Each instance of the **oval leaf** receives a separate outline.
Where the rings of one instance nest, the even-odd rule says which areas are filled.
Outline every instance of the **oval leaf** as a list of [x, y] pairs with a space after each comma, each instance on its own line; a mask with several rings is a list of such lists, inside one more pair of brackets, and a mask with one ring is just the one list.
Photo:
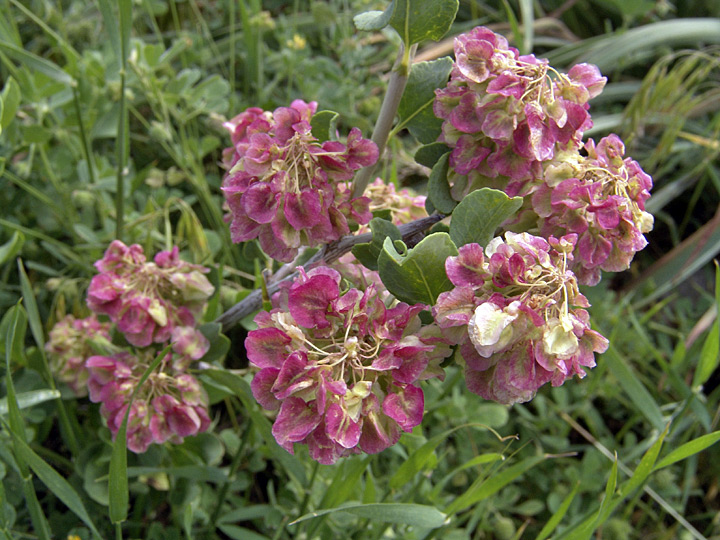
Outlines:
[[382, 250], [385, 239], [389, 238], [394, 241], [403, 238], [397, 227], [388, 220], [378, 218], [374, 218], [370, 221], [369, 226], [373, 234], [371, 242], [356, 245], [352, 249], [352, 253], [363, 265], [372, 270], [377, 271], [378, 267], [378, 258]]
[[458, 252], [449, 235], [445, 233], [440, 232], [429, 235], [405, 255], [399, 255], [390, 237], [385, 239], [383, 249], [378, 258], [378, 267], [381, 279], [390, 292], [400, 300], [410, 303], [420, 302], [430, 305], [434, 305], [439, 294], [452, 288], [452, 284], [445, 273], [445, 261], [448, 256], [455, 256]]
[[407, 46], [429, 39], [438, 41], [447, 33], [455, 18], [459, 4], [458, 0], [394, 0], [388, 10], [392, 9], [392, 14], [389, 23], [399, 34]]
[[420, 164], [432, 169], [442, 156], [450, 151], [449, 147], [444, 142], [435, 142], [421, 146], [417, 151], [414, 156], [415, 161]]
[[443, 121], [434, 115], [432, 106], [435, 99], [435, 89], [446, 86], [453, 64], [452, 60], [448, 56], [429, 62], [421, 62], [414, 64], [410, 73], [406, 87], [398, 107], [400, 122], [395, 129], [407, 128], [416, 139], [425, 144], [434, 143], [440, 134]]
[[336, 139], [336, 126], [339, 114], [333, 111], [325, 110], [314, 114], [311, 119], [311, 125], [312, 135], [321, 142], [323, 142]]
[[452, 220], [450, 226], [450, 236], [458, 247], [472, 242], [477, 243], [484, 248], [493, 237], [496, 229], [516, 212], [522, 205], [523, 201], [522, 197], [509, 198], [504, 192], [488, 188], [483, 188], [468, 194], [457, 206], [453, 212]]
[[432, 169], [428, 183], [428, 199], [432, 204], [435, 209], [444, 214], [451, 214], [459, 203], [452, 197], [447, 178], [449, 167], [449, 157], [450, 153], [446, 152], [444, 155], [440, 156]]

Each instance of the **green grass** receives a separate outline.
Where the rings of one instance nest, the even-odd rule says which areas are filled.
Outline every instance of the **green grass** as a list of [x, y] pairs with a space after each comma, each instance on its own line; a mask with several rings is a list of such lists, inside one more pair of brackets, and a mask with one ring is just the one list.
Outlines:
[[[560, 1], [462, 1], [452, 35], [481, 21], [501, 25], [504, 33], [563, 67], [582, 60], [600, 64], [614, 89], [591, 110], [599, 128], [611, 124], [627, 139], [629, 152], [654, 178], [655, 229], [630, 271], [587, 291], [594, 323], [613, 343], [584, 380], [542, 390], [532, 402], [510, 408], [483, 401], [466, 391], [459, 368], [449, 367], [444, 381], [428, 381], [424, 423], [380, 455], [350, 457], [331, 467], [314, 465], [302, 448], [293, 457], [275, 444], [267, 416], [251, 396], [241, 325], [228, 333], [234, 343], [223, 363], [197, 372], [213, 400], [213, 429], [180, 445], [154, 446], [144, 455], [125, 454], [113, 444], [94, 404], [56, 387], [42, 349], [49, 330], [65, 313], [86, 314], [84, 295], [96, 261], [113, 238], [141, 244], [150, 252], [178, 243], [188, 259], [218, 268], [217, 281], [224, 286], [211, 319], [255, 286], [257, 247], [232, 245], [222, 216], [221, 151], [231, 143], [220, 123], [252, 105], [272, 109], [299, 97], [340, 113], [340, 132], [357, 125], [368, 135], [375, 122], [397, 46], [387, 34], [356, 33], [351, 16], [364, 9], [384, 9], [385, 3], [366, 0], [197, 2], [4, 0], [0, 2], [0, 74], [2, 103], [0, 143], [0, 351], [5, 354], [0, 409], [0, 538], [201, 538], [448, 538], [452, 539], [571, 538], [711, 538], [720, 536], [717, 446], [720, 415], [717, 339], [719, 322], [709, 314], [720, 302], [720, 288], [713, 260], [720, 250], [719, 106], [717, 29], [720, 12], [715, 2], [630, 2], [581, 0], [559, 13]], [[422, 185], [424, 178], [411, 160], [418, 143], [401, 131], [389, 142], [393, 161], [382, 162], [377, 171], [394, 171], [400, 183]], [[566, 30], [560, 35], [545, 33], [547, 16]]]

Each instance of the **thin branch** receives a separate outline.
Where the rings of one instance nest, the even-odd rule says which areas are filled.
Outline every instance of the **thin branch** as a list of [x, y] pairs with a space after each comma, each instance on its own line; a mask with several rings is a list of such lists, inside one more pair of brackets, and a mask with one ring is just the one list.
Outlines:
[[[398, 108], [407, 83], [417, 44], [413, 44], [407, 51], [402, 45], [391, 74], [387, 89], [375, 127], [373, 131], [372, 140], [377, 146], [379, 151], [378, 163], [383, 155]], [[363, 168], [357, 175], [354, 181], [353, 192], [354, 197], [362, 196], [374, 173], [377, 164]]]
[[[329, 264], [335, 261], [348, 252], [357, 244], [371, 242], [373, 233], [363, 233], [365, 234], [344, 236], [337, 241], [325, 246], [314, 255], [303, 267], [307, 269], [320, 263]], [[218, 317], [215, 322], [221, 324], [224, 332], [245, 317], [259, 310], [262, 305], [262, 293], [261, 289], [257, 289]], [[400, 226], [399, 227], [403, 240], [413, 239], [419, 233], [427, 229], [444, 218], [443, 214], [435, 214]], [[272, 295], [279, 290], [282, 283], [292, 280], [299, 274], [297, 270], [279, 280], [270, 280], [267, 286], [268, 295]]]

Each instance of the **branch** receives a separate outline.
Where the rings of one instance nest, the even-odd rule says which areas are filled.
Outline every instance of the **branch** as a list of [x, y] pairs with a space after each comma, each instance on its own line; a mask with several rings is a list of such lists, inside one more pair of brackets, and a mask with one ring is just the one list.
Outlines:
[[[406, 50], [403, 44], [395, 64], [392, 70], [388, 86], [372, 136], [372, 141], [377, 145], [379, 152], [378, 162], [382, 159], [387, 141], [403, 94], [407, 83], [413, 58], [417, 47], [416, 43]], [[360, 170], [354, 181], [353, 188], [353, 197], [360, 197], [364, 192], [376, 168], [377, 163]]]
[[[365, 234], [344, 236], [335, 242], [326, 245], [302, 266], [307, 269], [320, 263], [329, 264], [335, 261], [348, 252], [357, 244], [371, 242], [373, 233], [363, 233]], [[227, 330], [245, 317], [259, 310], [262, 306], [262, 289], [257, 289], [218, 317], [215, 322], [221, 324], [223, 332]], [[428, 217], [422, 218], [398, 227], [402, 236], [403, 240], [409, 240], [444, 218], [443, 214], [434, 214]], [[278, 291], [282, 283], [293, 280], [298, 274], [297, 270], [279, 280], [271, 280], [267, 287], [268, 294], [271, 295]]]

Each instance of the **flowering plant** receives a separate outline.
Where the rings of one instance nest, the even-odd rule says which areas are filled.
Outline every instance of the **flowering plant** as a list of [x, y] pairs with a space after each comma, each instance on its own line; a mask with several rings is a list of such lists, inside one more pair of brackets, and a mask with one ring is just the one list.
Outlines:
[[[360, 260], [345, 258], [340, 266], [301, 266], [274, 298], [271, 310], [259, 312], [245, 342], [249, 362], [258, 369], [251, 384], [254, 397], [265, 409], [278, 411], [272, 430], [277, 442], [292, 453], [294, 443], [307, 444], [312, 458], [326, 464], [360, 450], [373, 454], [396, 442], [400, 430], [412, 429], [422, 419], [422, 380], [442, 376], [442, 362], [457, 345], [456, 360], [464, 365], [468, 389], [484, 398], [506, 404], [530, 400], [545, 382], [557, 385], [595, 365], [595, 353], [605, 352], [609, 342], [590, 326], [587, 300], [577, 285], [598, 283], [601, 270], [618, 271], [627, 268], [634, 253], [643, 247], [653, 219], [643, 210], [652, 182], [633, 159], [625, 158], [623, 144], [615, 134], [597, 143], [582, 143], [583, 132], [592, 126], [588, 101], [600, 93], [606, 80], [595, 66], [580, 63], [564, 75], [533, 55], [521, 55], [502, 37], [481, 26], [455, 39], [455, 62], [447, 69], [437, 60], [439, 80], [450, 75], [447, 84], [435, 91], [433, 111], [442, 124], [434, 128], [441, 150], [429, 151], [433, 173], [427, 209], [452, 213], [448, 232], [405, 237], [395, 225], [424, 219], [420, 200], [398, 194], [379, 179], [369, 185], [363, 170], [349, 186], [355, 168], [372, 165], [378, 155], [374, 145], [351, 130], [347, 144], [333, 143], [335, 169], [327, 169], [328, 142], [319, 146], [310, 131], [317, 105], [298, 101], [271, 114], [250, 108], [225, 125], [232, 131], [234, 146], [227, 149], [224, 188], [232, 213], [231, 231], [238, 242], [258, 236], [264, 252], [281, 261], [291, 260], [301, 244], [312, 246], [347, 234], [346, 222], [331, 235], [315, 235], [316, 221], [298, 219], [302, 200], [314, 220], [324, 220], [337, 200], [340, 213], [363, 226], [370, 218], [368, 211], [383, 212], [391, 219], [371, 221], [372, 241], [353, 250]], [[350, 159], [355, 148], [362, 147], [363, 163]], [[430, 311], [435, 322], [420, 322], [421, 311]], [[473, 217], [486, 211], [494, 216], [482, 223]], [[297, 176], [299, 162], [308, 173]], [[348, 199], [350, 191], [364, 197]]]
[[[583, 142], [583, 132], [592, 126], [589, 101], [603, 90], [606, 80], [594, 65], [578, 64], [563, 74], [535, 55], [522, 55], [503, 37], [481, 26], [455, 38], [455, 60], [441, 59], [415, 67], [433, 82], [410, 77], [413, 44], [428, 35], [403, 34], [404, 46], [389, 83], [388, 96], [372, 140], [364, 139], [355, 127], [340, 141], [332, 112], [318, 110], [318, 103], [296, 100], [271, 112], [252, 106], [224, 123], [232, 144], [223, 152], [223, 191], [233, 243], [255, 242], [270, 259], [286, 264], [217, 320], [224, 328], [255, 312], [244, 344], [251, 370], [250, 393], [273, 418], [272, 436], [288, 453], [305, 444], [312, 458], [327, 465], [355, 452], [377, 453], [396, 443], [402, 433], [419, 425], [424, 414], [424, 381], [443, 378], [446, 364], [462, 365], [468, 389], [482, 398], [508, 404], [531, 400], [543, 384], [559, 385], [596, 364], [595, 354], [605, 352], [609, 341], [591, 327], [588, 302], [578, 285], [596, 285], [603, 271], [623, 271], [643, 245], [654, 220], [644, 209], [652, 183], [616, 135]], [[159, 253], [148, 263], [141, 247], [115, 240], [95, 265], [99, 272], [89, 284], [87, 304], [94, 313], [110, 320], [64, 321], [53, 331], [48, 349], [54, 355], [57, 375], [78, 391], [86, 378], [91, 400], [101, 403], [101, 412], [114, 435], [126, 421], [129, 449], [143, 453], [151, 443], [176, 442], [209, 428], [208, 397], [188, 367], [204, 358], [212, 343], [197, 329], [213, 287], [205, 275], [209, 269], [180, 260], [178, 247]], [[432, 168], [427, 199], [372, 177], [396, 112], [410, 131], [426, 144], [417, 153], [418, 162]], [[77, 332], [85, 328], [108, 341], [111, 322], [129, 345], [93, 355]], [[361, 18], [368, 30], [385, 24], [404, 29], [397, 19]], [[160, 347], [168, 346], [156, 372], [147, 373]], [[309, 259], [304, 251], [321, 246]], [[441, 219], [440, 230], [427, 230]]]
[[[56, 377], [67, 384], [79, 395], [89, 394], [90, 401], [101, 403], [100, 411], [114, 437], [127, 415], [127, 448], [136, 453], [145, 452], [151, 443], [182, 442], [183, 438], [206, 430], [210, 424], [207, 395], [197, 379], [187, 371], [191, 363], [203, 357], [210, 347], [209, 340], [198, 330], [198, 322], [214, 289], [205, 276], [207, 268], [180, 260], [178, 247], [159, 253], [148, 263], [140, 245], [127, 246], [117, 239], [109, 246], [104, 255], [95, 265], [100, 272], [90, 283], [87, 302], [94, 315], [78, 321], [70, 315], [57, 323], [51, 332], [47, 348]], [[159, 370], [151, 373], [141, 385], [143, 375], [159, 351], [157, 346], [168, 345], [171, 350], [163, 354]], [[113, 325], [129, 346], [112, 345], [110, 333]], [[108, 316], [111, 322], [100, 322], [97, 316]]]

